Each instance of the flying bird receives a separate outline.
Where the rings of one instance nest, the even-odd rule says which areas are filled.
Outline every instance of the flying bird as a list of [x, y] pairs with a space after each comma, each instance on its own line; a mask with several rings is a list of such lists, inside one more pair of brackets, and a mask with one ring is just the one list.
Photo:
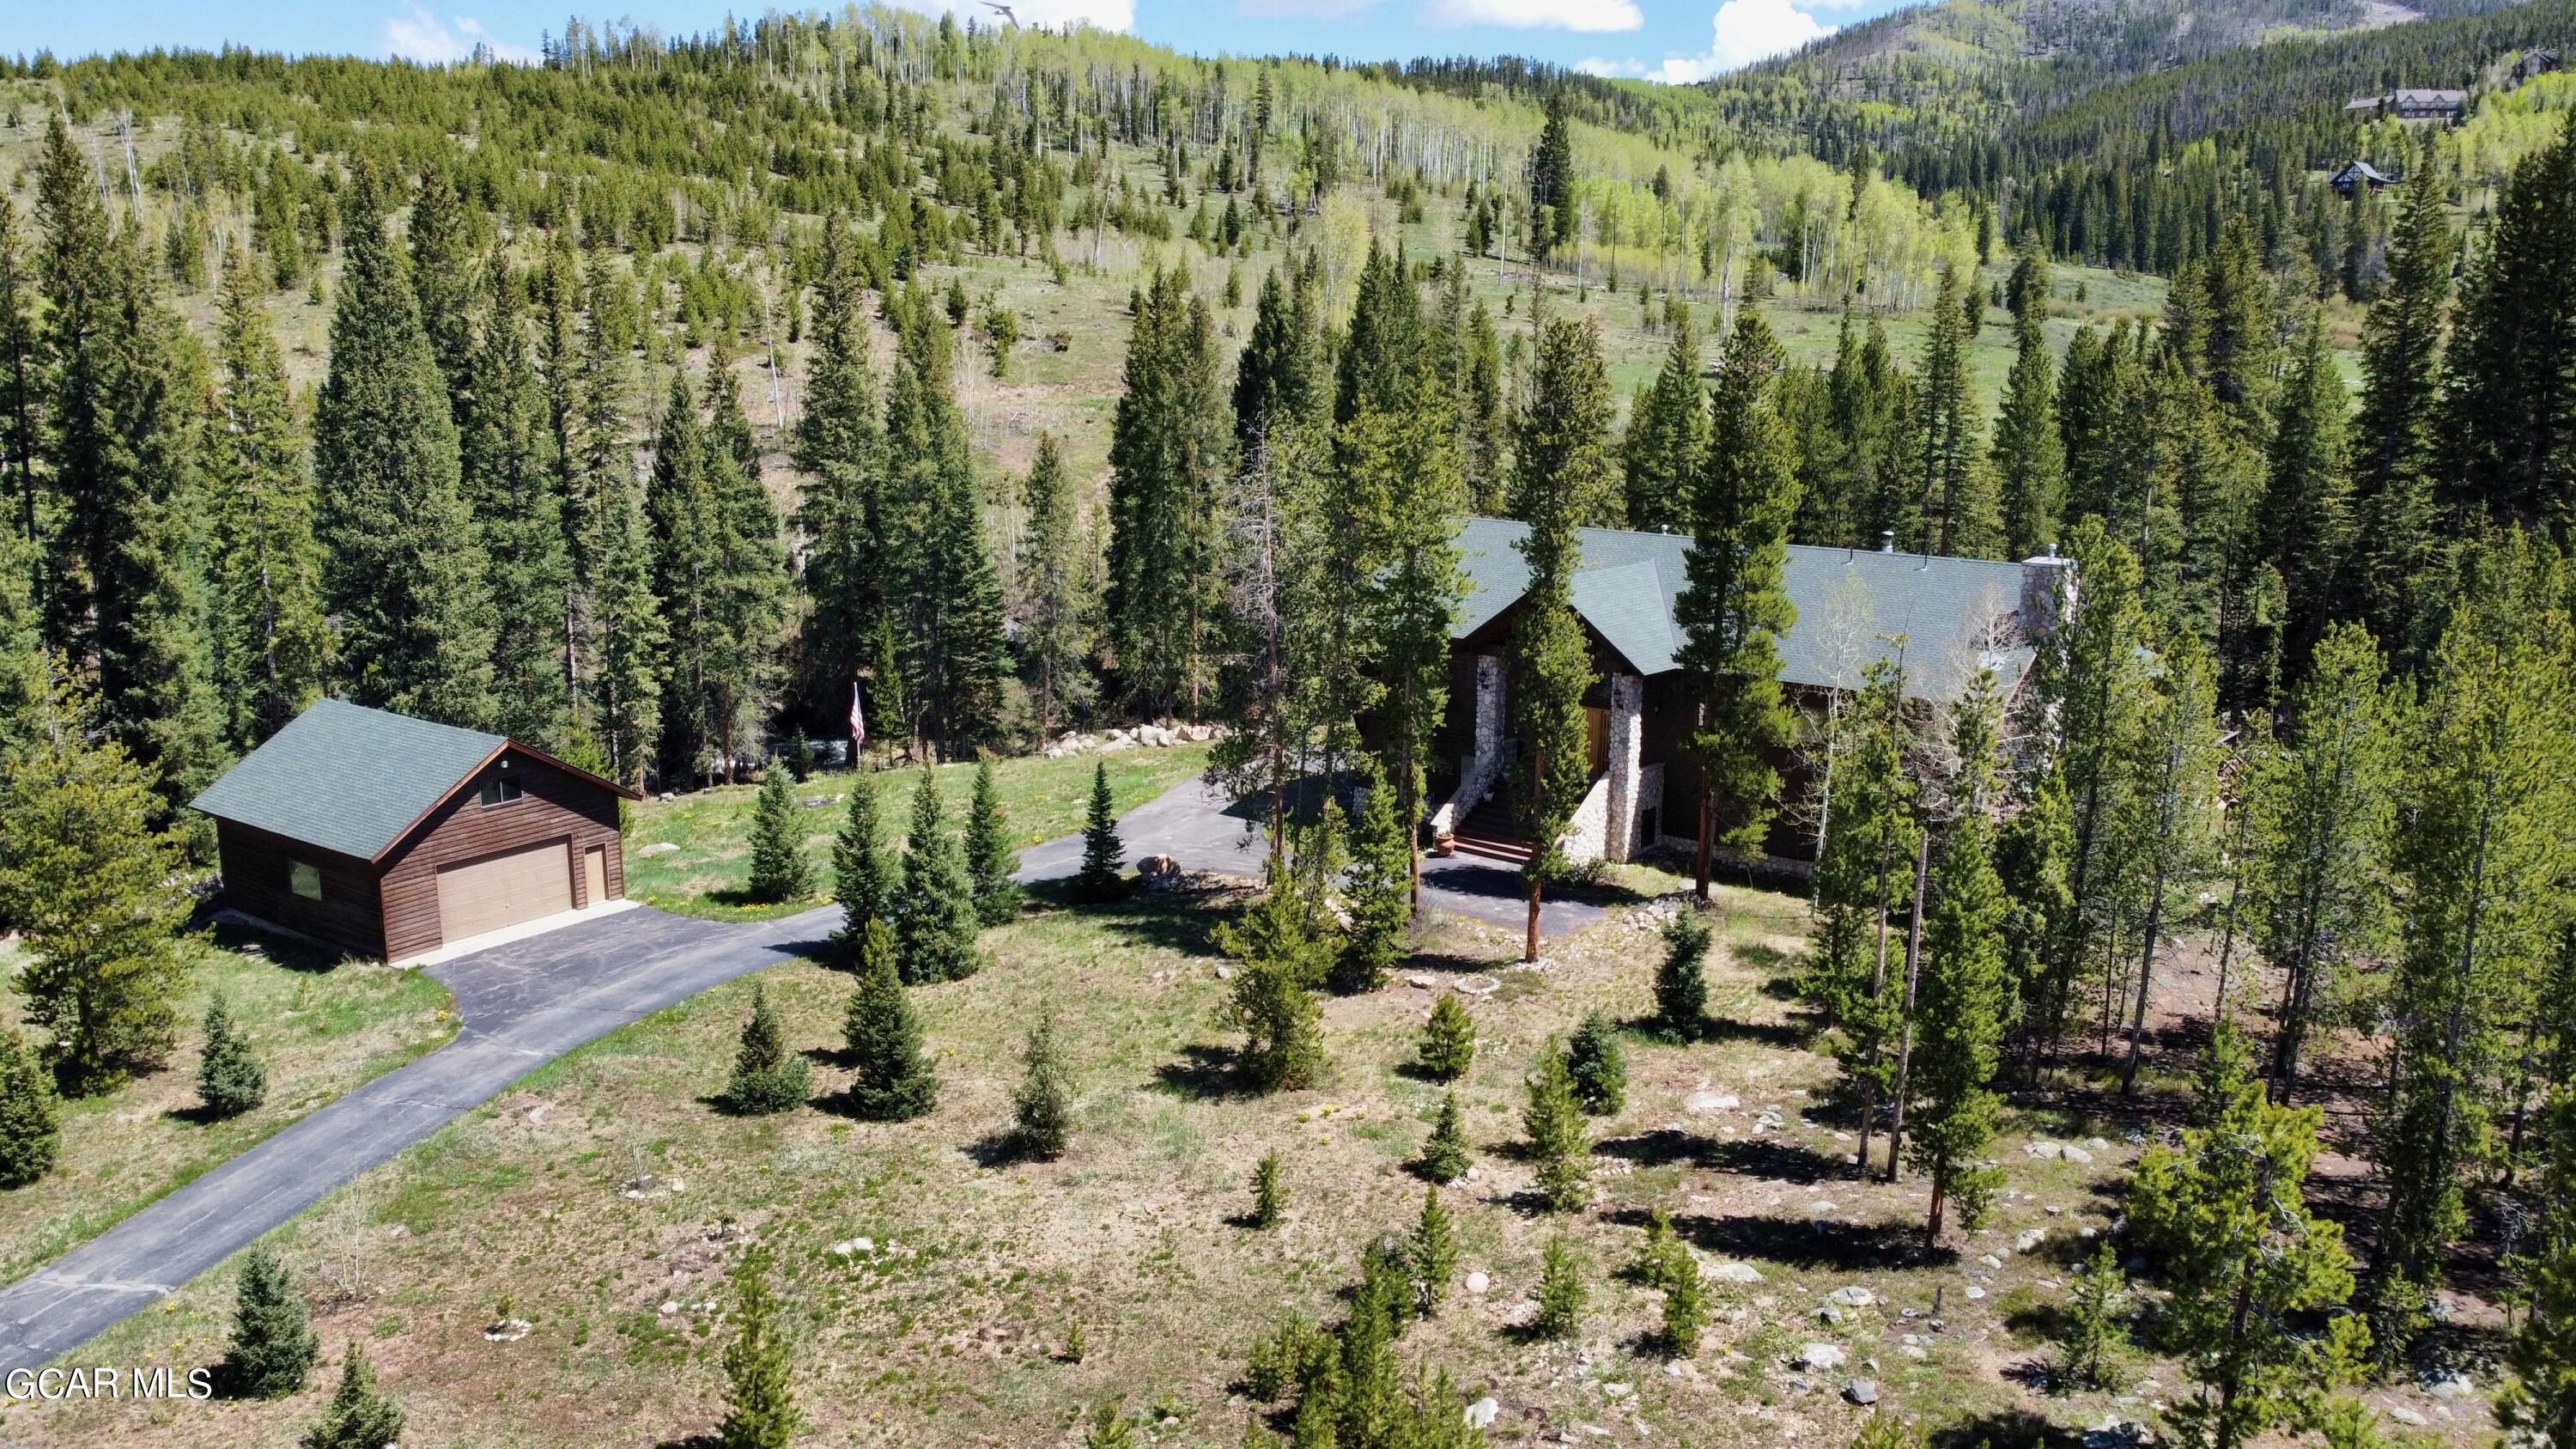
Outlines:
[[1017, 21], [1013, 8], [1006, 4], [994, 3], [994, 0], [979, 0], [986, 8], [995, 12], [1009, 25], [1016, 27]]

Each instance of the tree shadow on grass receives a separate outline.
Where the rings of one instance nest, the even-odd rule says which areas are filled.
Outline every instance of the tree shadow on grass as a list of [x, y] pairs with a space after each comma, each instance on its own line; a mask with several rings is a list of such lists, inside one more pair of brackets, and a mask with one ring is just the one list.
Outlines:
[[685, 1434], [662, 1441], [654, 1449], [721, 1449], [722, 1441], [719, 1435], [712, 1433]]
[[1804, 1049], [1813, 1033], [1808, 1025], [1800, 1021], [1768, 1022], [1749, 1022], [1726, 1017], [1711, 1017], [1704, 1020], [1699, 1039], [1711, 1043], [1747, 1042], [1782, 1049]]
[[2024, 1408], [2010, 1408], [1977, 1415], [1930, 1432], [1927, 1440], [1932, 1449], [2037, 1449], [2073, 1449], [2084, 1441], [2081, 1433], [2059, 1426]]
[[1851, 1165], [1801, 1145], [1759, 1138], [1714, 1141], [1703, 1155], [1702, 1164], [1708, 1168], [1762, 1178], [1784, 1180], [1803, 1186], [1830, 1179], [1849, 1180], [1854, 1172]]
[[1191, 956], [1215, 956], [1214, 930], [1231, 913], [1215, 910], [1174, 894], [1153, 896], [1137, 895], [1110, 907], [1096, 909], [1093, 914], [1102, 931], [1134, 943]]
[[1204, 1042], [1183, 1047], [1180, 1059], [1156, 1068], [1154, 1089], [1195, 1101], [1214, 1102], [1245, 1099], [1259, 1095], [1257, 1088], [1237, 1069], [1233, 1049]]
[[1958, 1254], [1948, 1247], [1924, 1248], [1919, 1226], [1911, 1222], [1864, 1224], [1744, 1215], [1717, 1217], [1693, 1215], [1674, 1219], [1677, 1233], [1706, 1250], [1732, 1258], [1761, 1259], [1797, 1268], [1854, 1271], [1892, 1267], [1945, 1266], [1956, 1262]]

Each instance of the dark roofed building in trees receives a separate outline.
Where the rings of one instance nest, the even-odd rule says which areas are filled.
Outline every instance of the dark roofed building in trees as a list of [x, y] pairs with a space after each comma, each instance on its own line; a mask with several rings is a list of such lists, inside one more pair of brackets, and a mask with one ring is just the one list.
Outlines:
[[[1902, 653], [1905, 694], [1917, 710], [1955, 699], [1981, 667], [1993, 669], [2007, 698], [2021, 686], [2073, 587], [2069, 562], [2053, 556], [2020, 563], [1792, 545], [1784, 580], [1799, 617], [1780, 643], [1784, 691], [1809, 722], [1820, 726], [1836, 693], [1857, 690], [1870, 663]], [[1595, 677], [1585, 697], [1592, 782], [1566, 836], [1567, 854], [1576, 861], [1625, 861], [1657, 845], [1688, 850], [1698, 804], [1697, 767], [1687, 750], [1698, 708], [1679, 660], [1684, 643], [1674, 606], [1686, 583], [1688, 536], [1588, 528], [1578, 530], [1581, 563], [1570, 592], [1590, 643]], [[1450, 702], [1431, 826], [1441, 845], [1517, 864], [1530, 852], [1513, 827], [1506, 800], [1515, 744], [1508, 736], [1509, 644], [1528, 582], [1518, 521], [1467, 519], [1457, 537], [1468, 590], [1452, 628]], [[1765, 847], [1771, 856], [1799, 862], [1814, 857], [1813, 827], [1798, 810], [1783, 810]], [[1782, 759], [1785, 802], [1803, 800], [1812, 783], [1800, 759]]]
[[504, 737], [327, 699], [312, 705], [191, 802], [216, 821], [224, 905], [238, 913], [353, 953], [398, 963], [416, 960], [469, 937], [620, 899], [624, 891], [619, 809], [638, 793]]

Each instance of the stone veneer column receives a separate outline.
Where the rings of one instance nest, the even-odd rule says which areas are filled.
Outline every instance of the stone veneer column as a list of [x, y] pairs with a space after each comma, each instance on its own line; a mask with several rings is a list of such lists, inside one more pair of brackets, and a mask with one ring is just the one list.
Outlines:
[[1604, 858], [1612, 862], [1627, 862], [1633, 855], [1640, 795], [1642, 751], [1642, 677], [1615, 673], [1608, 678], [1609, 706], [1606, 770], [1608, 787]]
[[1475, 699], [1473, 721], [1473, 768], [1482, 768], [1492, 760], [1502, 743], [1504, 726], [1504, 662], [1498, 654], [1478, 654], [1475, 660]]

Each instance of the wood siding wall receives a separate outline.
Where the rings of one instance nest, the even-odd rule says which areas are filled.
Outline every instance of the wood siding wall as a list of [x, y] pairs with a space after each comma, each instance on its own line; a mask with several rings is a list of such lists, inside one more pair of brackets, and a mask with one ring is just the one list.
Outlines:
[[[224, 903], [248, 915], [309, 936], [358, 955], [381, 958], [384, 949], [377, 875], [372, 863], [323, 851], [243, 824], [219, 819], [216, 823]], [[322, 899], [318, 902], [294, 893], [291, 884], [291, 862], [299, 860], [316, 866], [321, 876]]]
[[[511, 750], [473, 776], [387, 855], [381, 889], [386, 959], [401, 961], [436, 949], [442, 944], [437, 877], [438, 867], [545, 841], [568, 839], [572, 898], [576, 909], [591, 905], [583, 878], [582, 853], [593, 845], [604, 848], [609, 898], [622, 898], [624, 885], [616, 796], [598, 786]], [[516, 779], [524, 792], [519, 799], [489, 807], [479, 803], [482, 784], [498, 775]]]

